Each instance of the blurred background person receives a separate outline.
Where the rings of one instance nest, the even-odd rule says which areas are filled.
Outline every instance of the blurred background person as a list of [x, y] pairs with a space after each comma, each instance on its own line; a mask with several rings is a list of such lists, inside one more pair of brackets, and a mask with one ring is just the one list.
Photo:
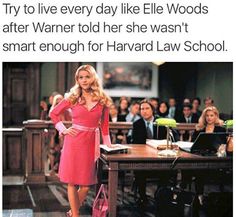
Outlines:
[[[72, 110], [68, 109], [63, 112], [65, 113], [60, 114], [60, 117], [62, 121], [71, 121], [72, 119], [71, 115], [71, 111]], [[64, 99], [64, 97], [60, 94], [58, 94], [53, 97], [53, 101], [51, 106], [50, 111]]]
[[184, 98], [183, 103], [184, 104], [191, 104], [191, 102], [190, 98]]
[[171, 99], [170, 97], [168, 101], [169, 107], [169, 116], [170, 118], [174, 118], [175, 119], [176, 110], [177, 110], [176, 106], [176, 102], [175, 98], [171, 97]]
[[55, 91], [53, 92], [52, 92], [48, 99], [48, 103], [46, 97], [44, 97], [44, 99], [40, 101], [40, 110], [41, 108], [40, 116], [40, 120], [50, 120], [50, 116], [49, 118], [48, 114], [53, 103], [53, 100], [54, 96], [58, 95], [59, 93]]
[[[141, 118], [139, 114], [140, 106], [141, 105], [137, 102], [136, 101], [132, 102], [132, 103], [130, 107], [130, 111], [127, 115], [126, 118], [126, 122], [131, 122], [133, 123]], [[132, 130], [129, 130], [128, 134], [127, 135], [127, 142], [128, 144], [131, 143], [132, 135]]]
[[204, 99], [204, 103], [205, 107], [214, 106], [214, 100], [209, 96], [208, 96]]
[[200, 118], [202, 111], [199, 109], [201, 104], [201, 99], [199, 97], [195, 97], [194, 99], [193, 97], [192, 104], [192, 113], [197, 115], [198, 118]]
[[[121, 122], [125, 122], [126, 120], [124, 115], [122, 115], [118, 114], [118, 110], [116, 105], [114, 104], [115, 103], [111, 104], [109, 111], [109, 122], [114, 122], [112, 123]], [[118, 143], [118, 144], [122, 143], [123, 139], [124, 139], [124, 135], [123, 135], [121, 130], [117, 130], [119, 131], [116, 133], [115, 137], [112, 142]]]
[[169, 98], [168, 102], [169, 108], [169, 112], [168, 116], [171, 118], [175, 119], [175, 120], [179, 119], [180, 115], [181, 115], [181, 111], [176, 102], [176, 99], [174, 97], [170, 97], [172, 98]]
[[155, 97], [151, 98], [150, 97], [150, 102], [152, 105], [154, 109], [154, 115], [157, 115], [159, 104], [159, 98], [153, 98]]
[[125, 119], [126, 116], [129, 112], [128, 107], [129, 109], [129, 102], [127, 98], [122, 97], [119, 102], [118, 111], [118, 115]]
[[178, 121], [180, 123], [198, 123], [198, 117], [197, 115], [192, 113], [192, 105], [190, 104], [185, 104], [182, 106], [183, 110], [182, 108], [182, 113]]
[[48, 107], [48, 111], [50, 111], [51, 105], [52, 107], [54, 97], [59, 94], [61, 94], [56, 91], [53, 92], [52, 92], [48, 99], [49, 101]]
[[112, 104], [111, 104], [109, 112], [109, 121], [111, 122], [115, 122], [113, 123], [117, 122], [121, 122], [126, 121], [124, 115], [120, 115], [119, 116], [117, 107], [114, 103]]
[[45, 99], [44, 99], [40, 101], [40, 110], [41, 108], [40, 115], [40, 120], [48, 120], [49, 119], [48, 114], [48, 105]]
[[158, 119], [159, 118], [170, 118], [169, 115], [169, 106], [167, 102], [163, 101], [162, 101], [159, 106], [157, 114]]

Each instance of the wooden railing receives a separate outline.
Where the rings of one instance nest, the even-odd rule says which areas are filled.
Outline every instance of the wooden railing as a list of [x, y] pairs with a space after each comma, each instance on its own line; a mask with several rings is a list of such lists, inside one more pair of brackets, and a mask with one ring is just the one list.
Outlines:
[[[56, 132], [55, 128], [51, 121], [32, 120], [24, 121], [24, 128], [19, 130], [7, 130], [7, 128], [3, 130], [3, 174], [15, 174], [16, 171], [21, 174], [24, 174], [28, 182], [43, 182], [53, 180], [55, 180], [55, 175], [51, 176], [45, 173], [45, 167], [47, 160], [47, 155], [50, 148], [50, 145], [54, 139]], [[132, 123], [122, 122], [118, 122], [116, 123], [110, 123], [110, 131], [112, 143], [115, 143], [117, 134], [118, 133], [122, 135], [122, 139], [121, 143], [125, 144], [127, 143], [126, 136], [129, 130], [132, 129]], [[190, 138], [195, 128], [195, 124], [177, 124], [177, 129], [180, 134], [181, 141], [185, 132], [189, 132]], [[65, 122], [65, 125], [68, 127], [72, 124], [69, 122]]]
[[191, 141], [192, 140], [192, 136], [195, 130], [195, 128], [196, 124], [179, 123], [178, 124], [177, 122], [177, 126], [176, 130], [177, 129], [180, 136], [180, 141], [183, 141], [184, 139], [184, 134], [187, 138], [187, 141]]
[[[115, 143], [117, 134], [118, 132], [123, 136], [121, 144], [127, 144], [126, 136], [129, 130], [133, 127], [131, 122], [119, 122], [113, 123], [111, 122], [109, 126], [110, 126], [110, 130], [112, 143]], [[194, 132], [195, 128], [195, 124], [179, 123], [177, 123], [177, 125], [176, 130], [178, 131], [180, 138], [181, 141], [185, 140], [184, 139], [184, 135], [186, 135], [187, 133], [188, 141], [191, 141], [193, 132]]]
[[111, 139], [112, 144], [115, 144], [117, 140], [117, 134], [119, 134], [121, 142], [121, 144], [127, 144], [127, 139], [126, 135], [127, 135], [130, 129], [132, 129], [133, 125], [132, 127], [132, 122], [117, 122], [115, 123], [111, 122], [110, 121], [109, 126], [110, 131]]

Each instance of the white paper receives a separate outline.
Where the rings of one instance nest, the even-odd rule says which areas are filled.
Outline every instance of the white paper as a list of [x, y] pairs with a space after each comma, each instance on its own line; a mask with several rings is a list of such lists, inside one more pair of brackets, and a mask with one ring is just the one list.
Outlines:
[[166, 139], [164, 140], [159, 140], [147, 139], [146, 142], [146, 144], [156, 149], [159, 147], [157, 146], [163, 145], [167, 145], [167, 140]]
[[179, 141], [174, 144], [176, 144], [182, 149], [186, 151], [190, 152], [191, 148], [193, 144], [193, 142], [181, 141]]
[[123, 150], [131, 148], [132, 147], [124, 145], [118, 144], [112, 144], [112, 147], [108, 147], [107, 145], [100, 145], [100, 149], [101, 148], [106, 151], [109, 152]]
[[179, 147], [184, 149], [185, 148], [189, 148], [190, 150], [191, 146], [192, 148], [193, 142], [181, 141], [177, 141], [179, 142], [174, 143], [179, 146]]

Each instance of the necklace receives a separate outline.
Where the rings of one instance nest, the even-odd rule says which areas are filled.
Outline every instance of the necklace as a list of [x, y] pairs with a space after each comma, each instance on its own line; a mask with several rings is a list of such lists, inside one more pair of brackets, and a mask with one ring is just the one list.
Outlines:
[[214, 128], [215, 127], [210, 125], [209, 127], [209, 124], [206, 128], [206, 131], [211, 132], [213, 132]]

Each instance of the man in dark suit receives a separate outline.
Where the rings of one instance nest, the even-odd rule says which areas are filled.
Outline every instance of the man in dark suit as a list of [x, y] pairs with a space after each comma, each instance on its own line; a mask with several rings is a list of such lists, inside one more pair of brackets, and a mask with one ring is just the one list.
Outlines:
[[198, 123], [198, 116], [196, 114], [192, 113], [192, 105], [190, 104], [184, 104], [183, 107], [182, 114], [178, 121], [180, 123]]
[[147, 100], [143, 100], [140, 104], [140, 114], [142, 118], [141, 118], [133, 123], [132, 143], [135, 144], [146, 144], [146, 139], [158, 139], [166, 139], [166, 132], [165, 128], [159, 127], [157, 136], [157, 127], [154, 123], [155, 118], [153, 113], [154, 109], [151, 103]]
[[[147, 100], [144, 100], [140, 102], [140, 112], [141, 118], [135, 122], [133, 123], [132, 142], [134, 144], [146, 144], [146, 139], [166, 139], [166, 131], [165, 127], [158, 127], [158, 133], [157, 131], [157, 127], [154, 123], [155, 118], [153, 114], [154, 109], [151, 103]], [[168, 172], [161, 172], [161, 174], [156, 173], [152, 171], [138, 171], [136, 172], [135, 173], [135, 179], [140, 197], [140, 201], [141, 205], [143, 205], [147, 202], [146, 191], [146, 178], [149, 177], [154, 177], [159, 179], [166, 180], [166, 176], [168, 176], [169, 178], [170, 173]]]

